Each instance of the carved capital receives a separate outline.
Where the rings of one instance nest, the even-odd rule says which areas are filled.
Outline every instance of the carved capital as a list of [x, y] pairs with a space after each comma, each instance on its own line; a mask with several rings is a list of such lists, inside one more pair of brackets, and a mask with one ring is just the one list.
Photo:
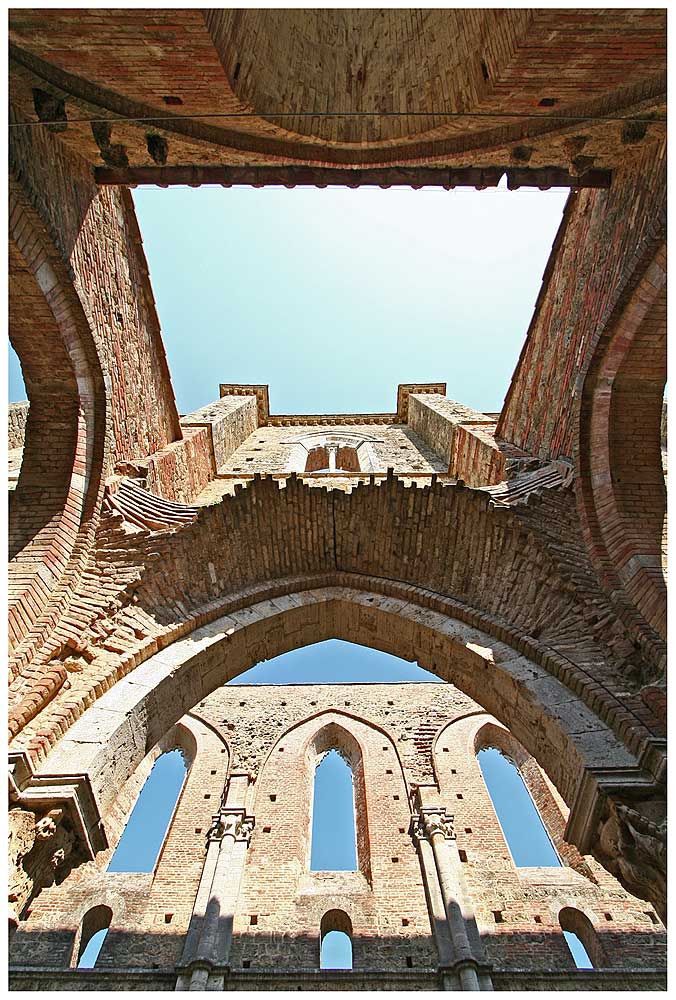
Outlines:
[[231, 837], [236, 841], [244, 841], [249, 842], [255, 822], [254, 817], [246, 815], [242, 810], [221, 811], [212, 817], [212, 823], [206, 835], [207, 843], [214, 841], [221, 841], [226, 837]]
[[416, 844], [422, 839], [431, 840], [435, 834], [440, 834], [446, 839], [455, 839], [454, 822], [454, 816], [443, 809], [423, 809], [420, 814], [415, 814], [412, 818], [410, 832]]

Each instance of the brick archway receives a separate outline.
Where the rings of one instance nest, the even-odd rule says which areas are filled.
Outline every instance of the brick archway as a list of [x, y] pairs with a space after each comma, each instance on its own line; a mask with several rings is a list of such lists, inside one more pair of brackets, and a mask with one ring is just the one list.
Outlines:
[[579, 454], [580, 458], [579, 501], [587, 541], [602, 584], [618, 614], [636, 641], [641, 643], [658, 666], [666, 667], [666, 586], [663, 565], [663, 530], [666, 513], [666, 492], [661, 458], [660, 429], [666, 372], [666, 245], [662, 245], [643, 269], [630, 294], [624, 298], [616, 319], [600, 342], [585, 381], [581, 413]]
[[[49, 659], [45, 641], [67, 605], [82, 569], [100, 513], [106, 450], [106, 394], [104, 377], [88, 323], [60, 255], [16, 181], [10, 185], [10, 233], [9, 332], [12, 345], [20, 358], [30, 404], [25, 436], [24, 459], [10, 511], [9, 605], [11, 672], [14, 677], [37, 652]], [[47, 675], [45, 682], [48, 688], [54, 679]]]
[[604, 721], [539, 664], [481, 630], [447, 614], [425, 608], [410, 600], [344, 587], [326, 587], [273, 597], [219, 618], [156, 653], [114, 686], [70, 728], [44, 762], [39, 775], [86, 774], [104, 820], [120, 787], [170, 726], [213, 690], [261, 660], [329, 638], [341, 638], [415, 661], [456, 685], [504, 724], [545, 770], [571, 808], [570, 837], [583, 853], [595, 850], [596, 839], [615, 796], [629, 793], [640, 798], [660, 798], [656, 785], [637, 758]]

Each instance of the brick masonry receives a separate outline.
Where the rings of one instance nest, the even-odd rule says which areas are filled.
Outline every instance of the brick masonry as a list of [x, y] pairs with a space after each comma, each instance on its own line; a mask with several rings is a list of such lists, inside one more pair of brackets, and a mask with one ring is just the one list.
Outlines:
[[[17, 11], [11, 16], [10, 325], [30, 400], [10, 503], [10, 734], [14, 905], [20, 915], [59, 899], [59, 919], [41, 930], [66, 965], [90, 885], [107, 889], [105, 837], [114, 844], [122, 818], [168, 733], [179, 732], [194, 763], [186, 791], [215, 774], [223, 787], [222, 726], [180, 719], [224, 683], [224, 642], [231, 676], [264, 657], [336, 634], [419, 659], [494, 714], [492, 739], [518, 739], [537, 762], [520, 761], [572, 879], [567, 886], [515, 881], [498, 836], [480, 848], [495, 877], [488, 887], [467, 843], [462, 866], [499, 988], [560, 988], [570, 983], [549, 898], [582, 900], [585, 892], [634, 893], [664, 911], [665, 854], [664, 462], [660, 447], [665, 335], [664, 13], [660, 11], [352, 11]], [[267, 386], [221, 384], [221, 399], [181, 419], [176, 406], [131, 194], [99, 173], [104, 166], [122, 186], [139, 166], [168, 184], [177, 164], [198, 184], [201, 168], [246, 164], [252, 184], [264, 166], [302, 167], [306, 183], [320, 182], [322, 168], [384, 167], [414, 185], [422, 168], [467, 169], [480, 188], [510, 167], [509, 181], [546, 182], [530, 168], [557, 168], [576, 178], [602, 167], [605, 188], [573, 187], [529, 332], [501, 414], [481, 414], [445, 397], [444, 383], [400, 385], [393, 414], [270, 415]], [[166, 859], [175, 912], [151, 876], [136, 886], [123, 876], [110, 898], [130, 920], [116, 940], [124, 963], [153, 935], [159, 968], [115, 973], [129, 989], [170, 988], [173, 967], [203, 869], [179, 807]], [[378, 936], [372, 893], [359, 879], [361, 937], [387, 967], [380, 977], [365, 967], [349, 987], [439, 989], [428, 938], [400, 928], [390, 948]], [[604, 926], [593, 904], [586, 912], [609, 955], [624, 940], [631, 962], [653, 953], [637, 946], [641, 915], [628, 904]], [[294, 973], [281, 980], [253, 965], [230, 974], [233, 989], [346, 985], [339, 974]], [[425, 911], [411, 867], [403, 886], [387, 877], [387, 857], [373, 858], [386, 900], [410, 902], [418, 920]], [[505, 938], [528, 967], [528, 941], [548, 950], [550, 965], [533, 977], [500, 965]], [[316, 953], [317, 887], [311, 879], [296, 958], [303, 963]], [[369, 774], [381, 768], [370, 704], [355, 723]], [[303, 118], [316, 102], [365, 111], [377, 94], [379, 118]], [[280, 952], [276, 933], [246, 930], [239, 920], [232, 955], [255, 935], [270, 961]], [[303, 84], [289, 121], [275, 115], [287, 72]], [[465, 760], [471, 733], [448, 705], [452, 753]], [[471, 753], [465, 774], [482, 830], [490, 825]], [[428, 764], [409, 747], [402, 755], [402, 783], [422, 781]], [[223, 112], [256, 112], [226, 123], [189, 117], [212, 110], [215, 95]], [[252, 906], [262, 892], [249, 865], [241, 887]], [[289, 814], [285, 822], [296, 862], [303, 844]], [[434, 780], [451, 795], [443, 748]], [[313, 741], [311, 717], [287, 719]], [[149, 127], [116, 119], [159, 117], [172, 119]], [[21, 420], [11, 420], [10, 445], [19, 450]], [[609, 969], [593, 988], [622, 985]], [[88, 990], [101, 981], [95, 971], [77, 981]], [[509, 916], [496, 924], [488, 897]], [[265, 764], [256, 783], [279, 780]], [[440, 120], [440, 103], [463, 116]], [[449, 32], [460, 58], [447, 62]]]
[[[409, 831], [412, 787], [437, 783], [442, 801], [453, 816], [462, 869], [490, 966], [508, 981], [519, 985], [527, 974], [567, 975], [567, 985], [574, 983], [573, 965], [561, 932], [558, 915], [565, 906], [584, 914], [594, 927], [595, 965], [606, 970], [622, 969], [639, 989], [643, 969], [649, 983], [664, 961], [665, 936], [652, 908], [627, 894], [595, 860], [572, 854], [560, 837], [568, 810], [530, 756], [481, 707], [452, 685], [415, 684], [223, 686], [197, 705], [126, 784], [117, 802], [109, 850], [39, 896], [12, 944], [12, 963], [36, 970], [17, 975], [16, 985], [38, 984], [40, 966], [56, 970], [69, 967], [80, 921], [87, 908], [103, 903], [113, 908], [113, 922], [97, 966], [122, 977], [138, 968], [154, 986], [151, 967], [167, 975], [179, 962], [204, 859], [205, 835], [229, 774], [249, 773], [248, 811], [256, 818], [234, 915], [231, 967], [251, 977], [318, 969], [320, 916], [329, 909], [342, 908], [352, 920], [355, 971], [415, 977], [421, 973], [435, 978], [438, 961], [418, 856]], [[146, 875], [106, 874], [105, 870], [124, 821], [157, 753], [179, 742], [192, 766], [154, 872]], [[484, 745], [497, 746], [516, 761], [565, 864], [560, 868], [515, 868], [474, 755]], [[334, 747], [347, 755], [353, 765], [360, 864], [356, 872], [321, 873], [309, 871], [312, 783], [318, 755]], [[69, 988], [89, 988], [70, 977]]]

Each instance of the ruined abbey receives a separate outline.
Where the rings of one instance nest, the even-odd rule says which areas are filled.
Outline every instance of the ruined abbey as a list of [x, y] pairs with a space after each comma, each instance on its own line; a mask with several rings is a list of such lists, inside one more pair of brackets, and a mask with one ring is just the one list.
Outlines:
[[[13, 9], [9, 11], [9, 338], [20, 360], [28, 400], [9, 406], [9, 986], [16, 990], [665, 990], [666, 981], [666, 656], [664, 391], [666, 378], [666, 11], [659, 9]], [[266, 384], [233, 384], [229, 371], [214, 373], [213, 402], [185, 416], [177, 408], [130, 188], [140, 185], [254, 185], [495, 187], [505, 176], [509, 189], [567, 187], [570, 194], [503, 408], [486, 414], [447, 397], [445, 382], [392, 385], [391, 412], [329, 415], [272, 413]], [[259, 662], [332, 638], [370, 647], [420, 665], [446, 683], [226, 686]], [[312, 793], [317, 768], [334, 750], [352, 773], [356, 860], [352, 870], [318, 870], [310, 862]], [[152, 871], [116, 871], [110, 863], [143, 786], [159, 762], [178, 748], [187, 772]], [[515, 767], [546, 829], [556, 863], [526, 866], [516, 861], [479, 762], [486, 750]], [[320, 960], [324, 937], [336, 931], [351, 942], [349, 967], [332, 968]], [[82, 963], [89, 941], [106, 931], [96, 962]], [[589, 962], [576, 961], [570, 940], [581, 944]], [[414, 341], [408, 369], [416, 377]]]

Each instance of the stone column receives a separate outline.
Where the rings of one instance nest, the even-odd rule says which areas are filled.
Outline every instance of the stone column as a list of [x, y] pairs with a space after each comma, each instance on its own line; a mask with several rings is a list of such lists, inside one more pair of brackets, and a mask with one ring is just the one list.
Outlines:
[[[444, 988], [451, 990], [457, 988], [453, 980], [456, 976], [462, 991], [492, 990], [492, 983], [486, 969], [480, 969], [484, 964], [482, 950], [471, 905], [465, 889], [461, 865], [455, 843], [453, 816], [440, 806], [423, 808], [412, 819], [411, 832], [417, 844], [427, 891], [431, 904], [439, 955], [440, 969], [446, 967], [453, 977], [444, 976]], [[442, 929], [433, 902], [440, 892], [447, 928]]]
[[328, 467], [330, 472], [335, 472], [336, 469], [338, 446], [337, 444], [327, 444], [328, 463]]
[[[246, 813], [245, 806], [228, 802], [241, 797], [233, 793], [239, 783], [231, 779], [226, 802], [214, 817], [207, 835], [207, 854], [181, 962], [183, 969], [177, 980], [176, 991], [198, 991], [222, 989], [231, 948], [234, 917], [248, 844], [254, 824], [254, 818]], [[224, 970], [221, 974], [216, 973], [217, 983], [211, 972], [216, 969]], [[244, 845], [242, 850], [236, 850], [236, 844]]]

